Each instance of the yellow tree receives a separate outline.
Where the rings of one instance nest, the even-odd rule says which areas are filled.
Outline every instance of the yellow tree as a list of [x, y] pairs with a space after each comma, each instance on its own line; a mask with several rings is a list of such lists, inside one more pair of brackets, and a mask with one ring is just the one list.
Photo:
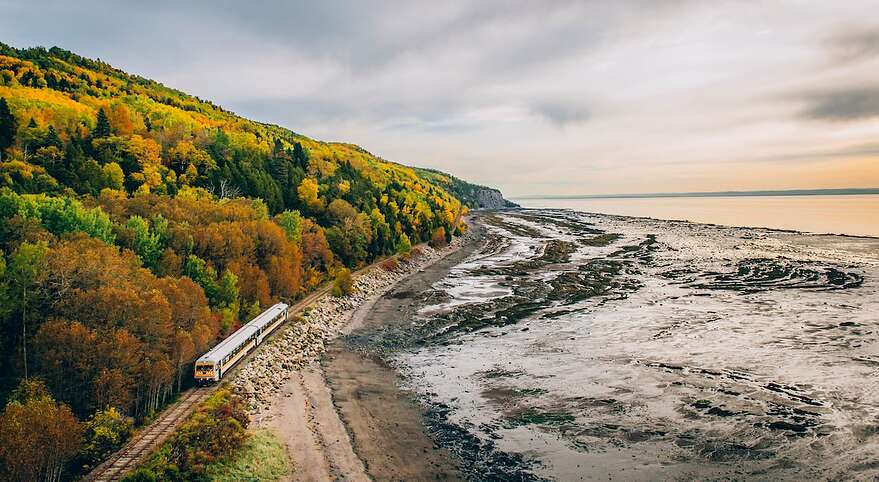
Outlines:
[[82, 428], [69, 408], [65, 405], [56, 403], [44, 385], [38, 381], [23, 381], [13, 394], [9, 402], [0, 416], [0, 467], [3, 480], [28, 482], [39, 480], [53, 482], [60, 480], [65, 463], [76, 454], [81, 444]]
[[305, 205], [311, 212], [319, 212], [323, 210], [324, 206], [324, 201], [319, 196], [319, 185], [313, 178], [305, 178], [300, 184], [297, 190], [298, 197], [301, 203]]

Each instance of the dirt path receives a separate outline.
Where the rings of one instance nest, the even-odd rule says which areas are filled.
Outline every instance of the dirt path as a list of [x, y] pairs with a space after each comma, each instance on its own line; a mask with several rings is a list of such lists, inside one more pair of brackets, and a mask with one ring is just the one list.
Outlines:
[[[449, 453], [436, 447], [424, 430], [419, 407], [397, 388], [395, 372], [380, 361], [350, 350], [340, 338], [330, 343], [320, 363], [314, 363], [304, 368], [284, 385], [283, 390], [273, 398], [269, 412], [258, 423], [274, 431], [286, 444], [293, 468], [287, 481], [359, 480], [461, 480], [455, 460]], [[413, 304], [407, 299], [389, 299], [376, 294], [353, 313], [344, 330], [343, 335], [359, 329], [369, 329], [380, 325], [390, 310], [397, 310], [395, 320], [409, 311], [403, 305]], [[417, 273], [401, 280], [391, 291], [424, 289], [447, 273], [448, 269], [467, 257], [477, 243], [476, 236], [461, 248], [423, 268]]]

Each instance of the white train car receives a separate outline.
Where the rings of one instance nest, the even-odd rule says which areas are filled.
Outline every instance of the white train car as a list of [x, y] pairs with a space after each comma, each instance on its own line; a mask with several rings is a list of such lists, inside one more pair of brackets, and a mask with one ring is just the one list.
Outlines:
[[287, 320], [289, 307], [286, 303], [277, 303], [240, 328], [201, 357], [195, 362], [194, 375], [195, 379], [202, 383], [219, 381], [234, 365], [250, 352], [254, 350], [266, 337]]

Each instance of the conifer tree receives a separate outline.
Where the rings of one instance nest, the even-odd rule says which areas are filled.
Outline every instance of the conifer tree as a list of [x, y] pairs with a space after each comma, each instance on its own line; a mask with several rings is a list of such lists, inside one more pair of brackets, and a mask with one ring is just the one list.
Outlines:
[[48, 146], [52, 146], [56, 147], [60, 149], [63, 147], [63, 143], [53, 125], [50, 124], [48, 128], [46, 136], [45, 135], [44, 145]]
[[12, 146], [14, 142], [17, 128], [16, 120], [14, 116], [11, 112], [5, 98], [0, 98], [0, 155], [2, 155], [2, 151]]
[[111, 133], [110, 130], [110, 125], [105, 111], [102, 107], [98, 113], [97, 117], [96, 126], [92, 134], [92, 138], [98, 138], [109, 137]]
[[301, 168], [306, 169], [308, 165], [308, 157], [307, 153], [303, 147], [298, 141], [294, 145], [294, 151], [293, 155], [294, 161], [296, 166]]

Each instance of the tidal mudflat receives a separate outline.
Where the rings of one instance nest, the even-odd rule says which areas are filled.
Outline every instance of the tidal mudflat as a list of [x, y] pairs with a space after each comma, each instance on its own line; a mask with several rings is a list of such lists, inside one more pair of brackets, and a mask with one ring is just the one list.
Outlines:
[[879, 295], [875, 281], [879, 272], [879, 239], [819, 235], [601, 215], [549, 209], [512, 211], [483, 215], [484, 242], [440, 279], [418, 291], [400, 288], [387, 298], [405, 301], [406, 310], [386, 309], [382, 318], [393, 321], [354, 332], [345, 343], [379, 357], [401, 374], [403, 385], [423, 404], [427, 430], [438, 445], [462, 460], [461, 473], [472, 479], [560, 480], [757, 479], [851, 478], [872, 480], [879, 472]]

